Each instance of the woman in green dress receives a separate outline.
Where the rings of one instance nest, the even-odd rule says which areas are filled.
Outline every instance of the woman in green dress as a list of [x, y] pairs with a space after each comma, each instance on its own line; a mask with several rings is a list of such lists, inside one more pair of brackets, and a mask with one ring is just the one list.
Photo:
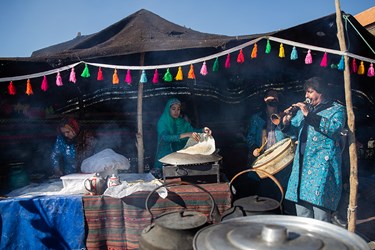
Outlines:
[[155, 160], [154, 164], [154, 168], [151, 172], [157, 177], [161, 177], [162, 167], [162, 163], [158, 160], [169, 154], [177, 151], [183, 148], [190, 137], [198, 141], [199, 141], [199, 133], [206, 133], [211, 136], [211, 131], [207, 126], [202, 129], [198, 129], [194, 128], [188, 121], [181, 116], [181, 101], [175, 98], [168, 100], [168, 101], [160, 118], [157, 124], [157, 148]]

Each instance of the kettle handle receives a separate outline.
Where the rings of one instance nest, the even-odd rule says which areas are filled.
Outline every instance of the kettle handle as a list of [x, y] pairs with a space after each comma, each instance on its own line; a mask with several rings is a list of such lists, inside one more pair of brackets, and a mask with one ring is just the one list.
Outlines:
[[233, 182], [236, 178], [244, 173], [251, 172], [259, 172], [265, 175], [271, 179], [277, 185], [280, 190], [281, 194], [281, 198], [279, 202], [280, 205], [280, 207], [284, 198], [284, 191], [279, 181], [272, 175], [265, 171], [261, 169], [251, 168], [253, 169], [247, 169], [240, 172], [235, 175], [231, 180], [229, 184], [229, 187], [232, 193], [232, 188]]
[[[184, 181], [174, 181], [172, 182], [166, 183], [160, 186], [159, 186], [149, 193], [145, 201], [145, 207], [150, 214], [151, 216], [151, 224], [154, 220], [154, 217], [148, 205], [148, 203], [149, 199], [154, 192], [163, 187], [169, 186], [186, 185], [191, 185], [207, 193], [211, 201], [211, 207], [209, 217], [210, 221], [215, 222], [213, 223], [220, 222], [220, 213], [212, 195], [205, 189], [202, 187], [193, 183], [188, 182]], [[213, 217], [214, 213], [215, 211], [215, 217], [214, 215]]]

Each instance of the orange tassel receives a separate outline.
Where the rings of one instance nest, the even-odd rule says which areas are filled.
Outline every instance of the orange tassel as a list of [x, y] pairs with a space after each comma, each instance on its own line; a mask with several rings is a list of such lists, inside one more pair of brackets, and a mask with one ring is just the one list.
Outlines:
[[252, 50], [251, 56], [252, 60], [253, 58], [257, 58], [257, 52], [258, 48], [257, 50], [257, 45], [255, 42], [253, 49]]
[[112, 80], [113, 85], [114, 84], [119, 84], [119, 80], [117, 72], [117, 68], [116, 70], [115, 68]]
[[364, 63], [362, 60], [358, 68], [357, 74], [359, 75], [363, 75], [365, 72], [365, 68]]
[[30, 79], [27, 80], [26, 94], [28, 95], [32, 95], [33, 93], [32, 87], [30, 81]]
[[194, 68], [192, 64], [190, 65], [190, 69], [188, 73], [188, 79], [195, 79], [195, 77]]
[[175, 80], [179, 80], [179, 81], [183, 80], [183, 74], [181, 66], [178, 68], [177, 76], [176, 74]]

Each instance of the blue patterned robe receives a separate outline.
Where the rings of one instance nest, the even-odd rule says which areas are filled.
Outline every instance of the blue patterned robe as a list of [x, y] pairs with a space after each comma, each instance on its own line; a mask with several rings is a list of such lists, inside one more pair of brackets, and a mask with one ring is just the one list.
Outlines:
[[[315, 128], [309, 125], [307, 129], [307, 136], [306, 147], [303, 160], [303, 167], [300, 166], [300, 142], [296, 148], [296, 152], [285, 198], [292, 201], [296, 202], [300, 199], [308, 202], [314, 205], [319, 206], [335, 211], [341, 196], [342, 186], [340, 132], [344, 128], [346, 121], [345, 108], [340, 104], [333, 102], [332, 106], [317, 113], [321, 118], [319, 128]], [[305, 119], [301, 111], [298, 112], [291, 122], [291, 126], [298, 129], [298, 140], [300, 141], [301, 134]]]

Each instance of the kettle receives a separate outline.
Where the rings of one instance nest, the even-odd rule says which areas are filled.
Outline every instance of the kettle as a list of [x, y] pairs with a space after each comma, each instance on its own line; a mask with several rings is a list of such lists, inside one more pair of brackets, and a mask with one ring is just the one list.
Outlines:
[[[200, 186], [190, 183], [182, 181], [178, 181], [176, 182], [169, 182], [158, 187], [151, 192], [146, 199], [145, 206], [148, 211], [151, 215], [151, 224], [143, 229], [139, 242], [139, 249], [143, 250], [150, 249], [161, 249], [165, 250], [170, 249], [170, 250], [177, 249], [181, 250], [188, 249], [192, 249], [194, 235], [199, 230], [211, 223], [220, 223], [220, 216], [215, 201], [210, 193]], [[159, 215], [155, 218], [150, 210], [148, 203], [150, 196], [158, 189], [170, 185], [180, 185], [178, 184], [192, 185], [202, 190], [208, 194], [211, 201], [211, 208], [209, 216], [209, 221], [206, 215], [195, 211], [186, 211], [184, 210], [167, 212]]]
[[107, 183], [107, 185], [108, 187], [117, 186], [121, 184], [121, 182], [119, 178], [116, 174], [111, 174], [113, 175], [109, 177]]
[[91, 194], [89, 195], [102, 195], [106, 189], [107, 187], [107, 178], [103, 178], [99, 173], [95, 173], [93, 176], [84, 180], [84, 186], [86, 190]]

